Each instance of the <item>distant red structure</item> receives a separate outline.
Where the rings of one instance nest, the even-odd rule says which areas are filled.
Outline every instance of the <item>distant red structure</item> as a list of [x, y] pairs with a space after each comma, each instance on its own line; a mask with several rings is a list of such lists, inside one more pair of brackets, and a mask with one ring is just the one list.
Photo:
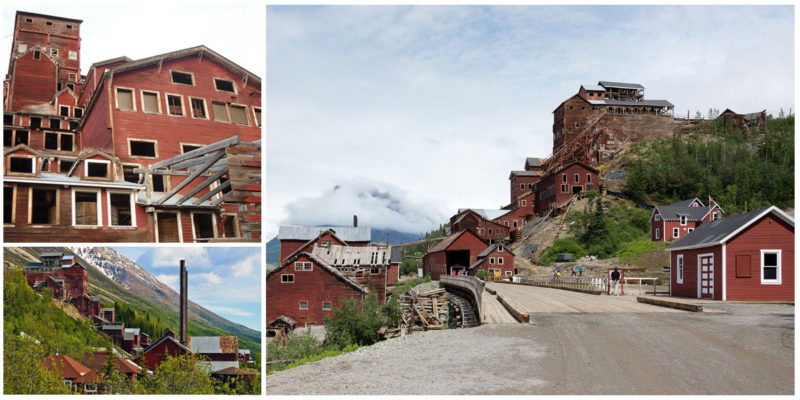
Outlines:
[[278, 238], [280, 243], [280, 258], [281, 262], [301, 252], [311, 252], [315, 243], [328, 243], [338, 245], [344, 245], [360, 247], [367, 246], [371, 243], [371, 228], [367, 227], [313, 227], [284, 225], [279, 228]]
[[475, 234], [482, 240], [488, 242], [494, 242], [508, 240], [509, 237], [510, 227], [494, 219], [509, 212], [505, 210], [462, 209], [461, 209], [459, 212], [450, 218], [450, 228], [452, 232], [458, 232], [464, 230], [468, 230]]
[[85, 267], [78, 262], [74, 262], [74, 258], [66, 257], [60, 252], [41, 253], [41, 262], [32, 262], [27, 265], [24, 271], [28, 285], [35, 290], [49, 289], [54, 298], [72, 304], [84, 315], [89, 318], [100, 314], [100, 303], [99, 298], [91, 297], [88, 293], [88, 272]]
[[192, 350], [180, 343], [175, 332], [169, 329], [165, 329], [161, 338], [154, 343], [143, 350], [142, 354], [134, 360], [134, 362], [147, 368], [153, 370], [163, 361], [166, 356], [180, 356], [186, 354], [191, 354]]
[[537, 215], [541, 215], [551, 209], [562, 205], [573, 196], [582, 193], [599, 190], [598, 174], [597, 170], [581, 162], [572, 160], [556, 168], [534, 185], [534, 192], [536, 193], [535, 206], [535, 211]]
[[705, 206], [699, 199], [695, 198], [671, 204], [667, 206], [655, 206], [650, 218], [651, 241], [661, 241], [665, 242], [680, 239], [693, 231], [702, 224], [723, 218], [724, 212], [718, 204], [711, 199], [710, 205]]
[[444, 239], [431, 249], [428, 253], [423, 256], [423, 271], [425, 275], [430, 275], [432, 279], [438, 280], [441, 275], [450, 275], [462, 273], [466, 273], [467, 269], [478, 260], [478, 255], [488, 247], [487, 243], [483, 240], [471, 230], [465, 229], [449, 236]]
[[510, 278], [515, 275], [514, 264], [514, 255], [512, 251], [501, 243], [495, 243], [477, 255], [477, 261], [471, 265], [468, 270], [468, 275], [476, 276], [478, 271], [482, 270], [486, 271], [496, 278], [501, 278], [505, 277]]

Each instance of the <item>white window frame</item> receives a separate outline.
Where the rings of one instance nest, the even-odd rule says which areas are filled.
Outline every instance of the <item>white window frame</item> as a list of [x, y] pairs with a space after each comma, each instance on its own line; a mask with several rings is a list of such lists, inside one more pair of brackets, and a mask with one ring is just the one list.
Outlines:
[[592, 182], [591, 178], [591, 174], [589, 173], [586, 174], [587, 179], [587, 183], [591, 183]]
[[[323, 301], [322, 308], [322, 310], [332, 310], [332, 302], [330, 301]], [[327, 304], [327, 308], [326, 306]]]
[[686, 226], [687, 224], [687, 222], [688, 218], [684, 215], [682, 215], [678, 218], [680, 218], [680, 225], [682, 226]]
[[673, 232], [672, 239], [677, 238], [679, 237], [679, 233], [680, 229], [678, 228], [673, 228]]
[[[302, 300], [300, 301], [299, 302], [299, 309], [302, 310], [308, 310], [308, 301], [304, 301]], [[305, 307], [303, 306], [304, 304], [302, 303], [305, 303]]]
[[[192, 233], [193, 240], [196, 241], [198, 239], [213, 239], [218, 237], [217, 227], [216, 222], [215, 214], [211, 212], [199, 212], [191, 211], [190, 214]], [[197, 238], [197, 231], [195, 225], [194, 216], [195, 214], [208, 215], [211, 217], [213, 234], [213, 237], [209, 238]]]
[[27, 51], [27, 44], [23, 43], [19, 43], [18, 46], [18, 51], [19, 53], [23, 53]]
[[[67, 105], [59, 105], [59, 116], [64, 117], [70, 117], [71, 115], [71, 107]], [[62, 109], [64, 109], [65, 107], [67, 111], [67, 115], [65, 116], [61, 114]]]
[[679, 284], [683, 284], [684, 280], [684, 258], [683, 254], [680, 254], [676, 255], [676, 283]]
[[489, 260], [490, 265], [494, 265], [495, 263], [495, 259], [494, 257], [490, 257]]
[[655, 214], [654, 219], [654, 221], [660, 221], [661, 219], [661, 218], [660, 214]]
[[[196, 86], [196, 81], [193, 73], [178, 70], [174, 70], [170, 69], [170, 80], [171, 84], [184, 86], [188, 86], [192, 87]], [[190, 76], [192, 83], [191, 85], [177, 82], [175, 82], [174, 83], [172, 73], [175, 72], [186, 74]]]
[[497, 264], [499, 265], [503, 265], [504, 263], [504, 258], [502, 257], [498, 257], [497, 260]]
[[[59, 225], [61, 220], [60, 216], [61, 212], [60, 202], [61, 200], [61, 192], [58, 188], [54, 189], [51, 187], [35, 186], [29, 186], [28, 189], [28, 209], [27, 222], [30, 226], [35, 227], [51, 227], [55, 225]], [[56, 210], [55, 217], [53, 222], [48, 224], [44, 224], [38, 223], [34, 224], [32, 221], [33, 206], [32, 202], [33, 200], [32, 191], [37, 190], [53, 190], [57, 196], [55, 196]]]
[[[137, 227], [135, 203], [135, 197], [133, 192], [122, 191], [106, 190], [107, 198], [107, 208], [108, 212], [107, 225], [108, 227], [117, 228], [135, 228]], [[131, 213], [132, 225], [112, 225], [110, 197], [113, 194], [117, 194], [128, 195], [130, 200]]]
[[5, 191], [5, 188], [10, 188], [12, 189], [11, 220], [10, 222], [3, 221], [5, 226], [14, 226], [16, 223], [16, 213], [17, 209], [16, 204], [18, 189], [18, 185], [9, 185], [3, 185]]
[[77, 51], [68, 51], [68, 59], [73, 60], [77, 60], [78, 55]]
[[50, 51], [50, 55], [53, 56], [58, 56], [59, 52], [57, 48], [51, 48]]
[[[192, 119], [196, 119], [209, 120], [209, 111], [207, 105], [206, 99], [201, 97], [188, 96], [190, 105], [189, 103], [190, 116]], [[193, 112], [191, 112], [192, 108], [191, 101], [193, 100], [198, 100], [202, 101], [204, 113], [205, 117], [195, 117]]]
[[713, 213], [712, 214], [712, 221], [715, 221], [720, 218], [719, 217], [720, 213], [718, 211]]
[[[782, 249], [760, 249], [760, 281], [762, 285], [782, 285]], [[776, 279], [772, 280], [773, 279], [767, 280], [764, 277], [764, 267], [765, 269], [764, 258], [765, 254], [777, 254]]]
[[[251, 106], [251, 110], [253, 114], [253, 121], [255, 122], [256, 126], [261, 127], [262, 123], [261, 118], [258, 117], [261, 115], [261, 107]], [[258, 113], [256, 113], [256, 110], [258, 110]], [[206, 115], [208, 115], [207, 112]]]
[[694, 228], [688, 228], [687, 231], [687, 233], [689, 233], [693, 232]]
[[[99, 160], [86, 159], [84, 162], [84, 167], [83, 169], [84, 173], [84, 177], [93, 178], [110, 178], [114, 175], [111, 169], [111, 164], [110, 160]], [[90, 177], [88, 174], [88, 163], [101, 164], [107, 164], [107, 176], [103, 177]]]
[[[167, 109], [167, 115], [175, 117], [186, 117], [185, 105], [184, 96], [179, 94], [171, 93], [166, 93], [165, 91], [165, 98]], [[172, 97], [177, 97], [181, 99], [181, 113], [183, 113], [179, 115], [177, 114], [173, 114], [170, 110], [169, 99], [172, 95]]]
[[527, 201], [525, 200], [521, 200], [521, 206], [526, 206], [527, 204], [526, 205]]
[[[284, 284], [292, 284], [295, 282], [294, 279], [294, 274], [281, 274], [281, 283]], [[291, 281], [284, 281], [284, 276], [291, 276]]]
[[[213, 86], [216, 92], [221, 93], [226, 93], [234, 95], [238, 95], [238, 91], [236, 83], [234, 80], [226, 79], [227, 78], [212, 77], [212, 80]], [[218, 90], [216, 82], [217, 80], [229, 82], [231, 83], [233, 88], [233, 92], [228, 91], [224, 90]]]
[[[75, 139], [75, 133], [63, 132], [44, 131], [42, 139], [43, 140], [43, 144], [42, 148], [46, 150], [65, 151], [72, 152], [76, 152]], [[57, 149], [50, 149], [45, 147], [45, 140], [48, 134], [55, 134], [57, 137]], [[61, 139], [62, 135], [68, 135], [72, 137], [72, 150], [61, 150], [61, 144], [62, 146]]]
[[156, 211], [154, 214], [154, 219], [156, 238], [156, 243], [160, 243], [158, 224], [158, 214], [161, 213], [167, 214], [168, 213], [176, 213], [178, 231], [179, 241], [178, 243], [183, 243], [183, 238], [181, 216], [182, 218], [181, 211]]
[[[161, 92], [141, 89], [140, 92], [141, 109], [143, 113], [152, 114], [163, 114], [161, 101], [160, 96]], [[156, 96], [158, 111], [147, 111], [145, 105], [144, 98], [145, 94], [155, 94]]]
[[[92, 190], [94, 189], [79, 189], [73, 188], [71, 191], [71, 207], [72, 227], [87, 227], [94, 228], [103, 226], [102, 221], [102, 214], [101, 189]], [[96, 195], [97, 213], [97, 225], [78, 225], [76, 222], [76, 192], [87, 193], [93, 193]]]
[[[119, 111], [130, 112], [137, 112], [135, 97], [136, 90], [132, 88], [119, 86], [114, 86], [114, 93], [115, 109]], [[132, 110], [122, 109], [119, 106], [119, 100], [118, 102], [119, 94], [119, 89], [130, 91], [132, 97], [131, 102]]]
[[313, 269], [313, 263], [311, 262], [296, 261], [294, 264], [295, 267], [295, 271], [312, 271]]
[[[8, 155], [8, 163], [7, 172], [17, 174], [36, 174], [37, 157], [32, 155]], [[11, 159], [15, 159], [13, 158], [20, 159], [29, 159], [31, 166], [31, 172], [25, 172], [11, 171]]]
[[[158, 149], [158, 141], [156, 140], [145, 139], [131, 138], [127, 138], [128, 146], [128, 153], [129, 157], [143, 158], [150, 159], [157, 159], [159, 154]], [[153, 156], [133, 155], [131, 149], [131, 145], [133, 141], [142, 142], [148, 142], [154, 144], [154, 149], [155, 155]]]

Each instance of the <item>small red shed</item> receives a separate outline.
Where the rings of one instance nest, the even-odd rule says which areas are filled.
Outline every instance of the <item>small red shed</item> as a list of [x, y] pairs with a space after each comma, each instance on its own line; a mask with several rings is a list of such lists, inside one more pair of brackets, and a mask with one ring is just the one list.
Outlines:
[[514, 254], [501, 243], [495, 243], [487, 248], [477, 256], [478, 260], [469, 267], [468, 274], [473, 276], [477, 275], [477, 270], [485, 270], [490, 272], [493, 276], [498, 278], [503, 277], [512, 277], [514, 274]]
[[432, 279], [437, 280], [442, 274], [449, 275], [463, 271], [476, 262], [479, 254], [486, 249], [487, 245], [482, 239], [471, 230], [465, 229], [447, 237], [429, 251], [423, 258], [423, 266], [424, 274], [430, 275]]
[[679, 239], [688, 234], [704, 223], [714, 221], [723, 217], [724, 212], [716, 202], [710, 201], [709, 206], [705, 206], [699, 199], [694, 198], [664, 206], [655, 206], [650, 218], [651, 241], [661, 241], [665, 242]]
[[767, 208], [703, 224], [691, 233], [666, 248], [669, 254], [671, 266], [670, 294], [674, 296], [729, 300], [794, 301], [794, 219], [773, 205]]

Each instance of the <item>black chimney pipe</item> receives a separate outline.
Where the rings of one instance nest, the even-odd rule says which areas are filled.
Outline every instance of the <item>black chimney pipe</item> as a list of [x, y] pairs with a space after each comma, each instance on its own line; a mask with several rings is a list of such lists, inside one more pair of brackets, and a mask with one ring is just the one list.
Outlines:
[[357, 215], [353, 215], [353, 227], [358, 227], [358, 222]]
[[181, 344], [186, 345], [188, 340], [187, 333], [187, 316], [188, 318], [187, 308], [188, 274], [186, 269], [185, 260], [180, 260], [180, 334], [179, 339]]

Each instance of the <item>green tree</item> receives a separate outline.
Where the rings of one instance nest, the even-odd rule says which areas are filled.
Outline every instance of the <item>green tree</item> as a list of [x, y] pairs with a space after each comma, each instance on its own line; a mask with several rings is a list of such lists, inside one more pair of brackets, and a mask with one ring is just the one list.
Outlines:
[[32, 338], [15, 335], [5, 335], [3, 356], [4, 360], [3, 370], [4, 374], [4, 394], [65, 394], [70, 393], [69, 388], [63, 383], [63, 379], [46, 368], [42, 361], [48, 354], [41, 344], [36, 344]]
[[377, 297], [374, 293], [359, 303], [356, 299], [349, 298], [333, 309], [331, 316], [324, 319], [326, 331], [325, 347], [341, 350], [350, 345], [355, 344], [362, 346], [370, 345], [378, 341], [377, 331], [384, 325], [389, 326], [396, 325], [400, 317], [400, 312], [394, 299], [383, 305], [378, 302]]
[[119, 371], [113, 352], [109, 351], [106, 354], [105, 361], [98, 371], [98, 380], [97, 384], [99, 389], [103, 390], [107, 394], [128, 394], [132, 393], [131, 383], [124, 374]]
[[201, 359], [196, 355], [187, 354], [179, 356], [166, 356], [164, 360], [158, 365], [154, 372], [152, 377], [146, 377], [141, 380], [140, 384], [143, 394], [211, 394], [215, 393], [215, 387], [214, 382], [206, 370], [200, 363]]

